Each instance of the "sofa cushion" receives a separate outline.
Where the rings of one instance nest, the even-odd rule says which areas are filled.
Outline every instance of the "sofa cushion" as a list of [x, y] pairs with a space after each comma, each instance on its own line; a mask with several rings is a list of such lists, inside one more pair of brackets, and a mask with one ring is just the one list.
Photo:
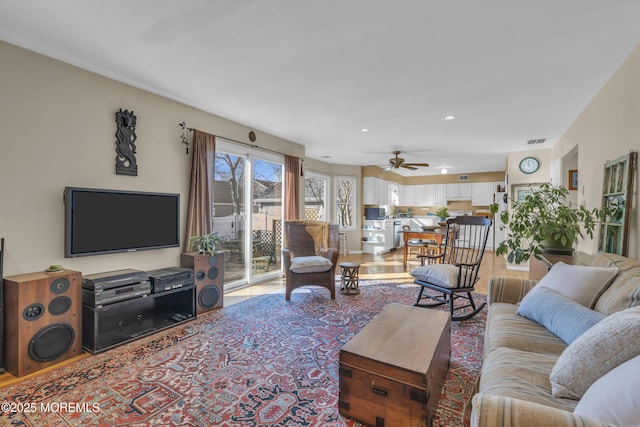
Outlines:
[[618, 276], [609, 287], [601, 296], [596, 303], [594, 309], [607, 315], [629, 308], [640, 305], [640, 272], [630, 271], [624, 271]]
[[459, 268], [451, 264], [433, 264], [419, 267], [413, 270], [410, 274], [419, 280], [435, 284], [442, 287], [451, 288], [456, 286], [458, 278]]
[[522, 301], [518, 309], [517, 314], [532, 320], [543, 326], [568, 344], [570, 344], [585, 331], [603, 319], [605, 315], [584, 306], [547, 287], [540, 287], [527, 294]]
[[615, 368], [597, 380], [589, 387], [576, 407], [574, 413], [620, 426], [634, 426], [640, 424], [640, 393], [638, 393], [638, 384], [640, 384], [640, 356], [636, 356]]
[[290, 270], [296, 273], [310, 273], [325, 272], [330, 270], [333, 265], [330, 260], [320, 256], [300, 256], [292, 259], [291, 263]]
[[484, 357], [479, 387], [479, 392], [520, 399], [565, 410], [572, 412], [578, 402], [570, 399], [559, 399], [552, 396], [549, 379], [549, 375], [559, 356], [540, 353], [536, 353], [501, 347], [493, 350]]
[[488, 352], [499, 347], [506, 347], [529, 352], [545, 353], [552, 354], [557, 357], [566, 349], [567, 345], [564, 341], [539, 324], [516, 314], [519, 305], [507, 303], [494, 303], [489, 306], [485, 339], [484, 351]]
[[619, 271], [617, 267], [604, 268], [579, 265], [569, 265], [558, 261], [530, 292], [535, 292], [536, 288], [547, 287], [552, 289], [581, 304], [586, 307], [592, 308], [600, 296], [611, 283]]
[[622, 272], [629, 271], [640, 272], [640, 261], [636, 260], [623, 256], [615, 254], [609, 253], [597, 253], [593, 258], [591, 262], [591, 266], [598, 267], [616, 267]]
[[560, 356], [551, 373], [550, 378], [553, 396], [580, 399], [587, 389], [599, 378], [617, 366], [640, 354], [640, 307], [634, 307], [610, 315], [592, 327], [570, 344]]

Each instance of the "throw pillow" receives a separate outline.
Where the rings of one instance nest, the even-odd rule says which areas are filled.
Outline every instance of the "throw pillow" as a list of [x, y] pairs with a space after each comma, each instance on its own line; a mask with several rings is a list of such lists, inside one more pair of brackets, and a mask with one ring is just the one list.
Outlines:
[[534, 321], [543, 326], [568, 344], [570, 344], [583, 333], [591, 327], [606, 317], [605, 315], [585, 307], [578, 303], [547, 287], [542, 287], [535, 292], [531, 292], [525, 296], [517, 310], [517, 314]]
[[640, 305], [640, 274], [623, 271], [614, 281], [609, 287], [601, 296], [596, 303], [594, 309], [600, 312], [608, 315], [618, 311]]
[[626, 361], [640, 354], [640, 307], [634, 307], [610, 315], [586, 331], [565, 349], [558, 359], [550, 374], [550, 379], [553, 396], [575, 399], [579, 399], [594, 382], [605, 374]]
[[612, 370], [592, 384], [587, 390], [575, 408], [574, 413], [578, 415], [588, 417], [619, 426], [637, 426], [640, 422], [640, 393], [638, 393], [638, 385], [640, 381], [640, 356], [636, 356]]
[[434, 264], [418, 267], [409, 273], [418, 280], [431, 283], [442, 287], [451, 288], [457, 285], [459, 271], [459, 267], [449, 264]]
[[293, 272], [298, 273], [310, 273], [325, 272], [331, 270], [332, 264], [330, 260], [320, 256], [305, 256], [307, 257], [299, 256], [301, 257], [296, 257], [291, 261], [291, 265], [289, 269]]
[[532, 292], [541, 287], [548, 287], [558, 292], [588, 308], [593, 308], [598, 298], [608, 287], [619, 272], [618, 268], [614, 267], [610, 268], [595, 267], [580, 265], [569, 265], [562, 262], [557, 262], [532, 290]]

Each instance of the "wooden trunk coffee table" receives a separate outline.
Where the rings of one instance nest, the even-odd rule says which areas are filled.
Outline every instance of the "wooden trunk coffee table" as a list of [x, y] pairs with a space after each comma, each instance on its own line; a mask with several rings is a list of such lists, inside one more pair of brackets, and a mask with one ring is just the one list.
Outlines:
[[342, 347], [339, 356], [339, 411], [342, 415], [371, 426], [431, 426], [448, 367], [451, 352], [450, 339], [451, 320], [448, 312], [393, 303], [389, 305], [364, 328]]

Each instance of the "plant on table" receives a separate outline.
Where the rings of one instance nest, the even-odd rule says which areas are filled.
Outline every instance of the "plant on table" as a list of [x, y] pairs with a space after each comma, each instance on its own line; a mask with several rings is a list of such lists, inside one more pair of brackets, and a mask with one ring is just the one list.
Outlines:
[[446, 207], [442, 207], [436, 211], [436, 216], [438, 216], [441, 220], [442, 221], [446, 221], [449, 216], [449, 212], [447, 207], [445, 206]]
[[[576, 205], [566, 200], [569, 192], [566, 188], [545, 183], [538, 188], [530, 188], [530, 192], [520, 200], [510, 199], [511, 204], [509, 209], [502, 212], [500, 218], [508, 230], [506, 239], [500, 243], [496, 251], [496, 255], [507, 254], [507, 260], [512, 263], [519, 264], [528, 260], [532, 255], [537, 257], [544, 252], [557, 253], [572, 253], [574, 245], [584, 238], [583, 230], [592, 239], [596, 224], [609, 216], [618, 214], [605, 208], [596, 208], [589, 210], [581, 205]], [[494, 202], [491, 206], [491, 213], [495, 215], [498, 211], [498, 204]]]
[[208, 234], [200, 236], [191, 236], [190, 241], [190, 249], [193, 251], [197, 251], [201, 253], [207, 252], [213, 255], [215, 251], [222, 245], [224, 241], [222, 237], [216, 232], [213, 232]]

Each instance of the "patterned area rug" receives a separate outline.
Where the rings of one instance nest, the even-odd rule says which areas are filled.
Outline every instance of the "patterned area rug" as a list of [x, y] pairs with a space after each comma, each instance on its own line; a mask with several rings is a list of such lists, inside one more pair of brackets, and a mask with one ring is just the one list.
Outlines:
[[[356, 422], [343, 418], [338, 411], [338, 350], [390, 302], [412, 305], [418, 292], [415, 286], [362, 280], [360, 296], [345, 296], [336, 291], [336, 300], [331, 300], [326, 289], [309, 286], [293, 293], [290, 303], [285, 301], [283, 294], [266, 295], [201, 315], [198, 319], [80, 361], [2, 390], [5, 402], [15, 402], [14, 409], [22, 404], [20, 412], [0, 412], [0, 425], [27, 426], [360, 426]], [[462, 426], [461, 416], [480, 369], [486, 309], [468, 322], [452, 322], [452, 358], [435, 419], [435, 426]]]

